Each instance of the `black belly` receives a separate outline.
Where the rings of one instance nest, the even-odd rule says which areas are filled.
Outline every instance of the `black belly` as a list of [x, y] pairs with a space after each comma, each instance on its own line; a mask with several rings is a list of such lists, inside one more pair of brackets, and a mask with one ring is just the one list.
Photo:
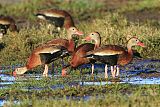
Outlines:
[[48, 53], [40, 53], [41, 62], [44, 64], [48, 64], [58, 59], [58, 58], [62, 58], [68, 56], [69, 54], [67, 52], [59, 51], [52, 54]]
[[92, 56], [94, 60], [95, 58], [95, 60], [105, 64], [111, 65], [109, 66], [117, 65], [118, 57], [118, 55], [111, 55], [107, 56], [109, 55], [103, 56], [94, 55]]
[[57, 27], [62, 27], [64, 24], [64, 18], [60, 17], [59, 18], [55, 17], [46, 17], [47, 20], [52, 23]]

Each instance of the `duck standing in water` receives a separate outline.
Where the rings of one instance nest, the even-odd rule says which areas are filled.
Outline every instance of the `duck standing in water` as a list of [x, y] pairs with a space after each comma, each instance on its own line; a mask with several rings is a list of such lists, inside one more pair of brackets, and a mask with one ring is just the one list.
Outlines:
[[15, 75], [18, 74], [24, 74], [26, 71], [31, 69], [39, 65], [45, 65], [45, 69], [43, 73], [44, 76], [47, 76], [48, 74], [48, 67], [47, 63], [48, 64], [59, 58], [63, 58], [63, 57], [67, 56], [74, 51], [75, 45], [73, 40], [72, 39], [72, 35], [83, 35], [83, 33], [79, 31], [74, 27], [70, 27], [72, 28], [69, 28], [67, 32], [68, 37], [68, 41], [67, 39], [54, 39], [48, 42], [47, 43], [40, 46], [33, 50], [29, 58], [26, 66], [25, 67], [17, 68], [15, 70], [13, 74]]
[[132, 61], [133, 54], [132, 47], [134, 46], [138, 46], [145, 47], [145, 45], [137, 38], [133, 37], [128, 40], [127, 47], [127, 52], [123, 47], [116, 45], [106, 45], [98, 48], [92, 51], [86, 53], [85, 58], [89, 58], [93, 59], [97, 61], [99, 61], [106, 64], [105, 67], [105, 78], [108, 78], [108, 72], [107, 74], [108, 68], [107, 64], [108, 65], [112, 66], [111, 67], [111, 71], [113, 79], [114, 78], [119, 75], [119, 67], [116, 65], [121, 65], [123, 66], [127, 64]]
[[80, 66], [81, 65], [89, 63], [92, 63], [92, 74], [94, 70], [94, 64], [95, 60], [87, 58], [81, 57], [84, 56], [85, 56], [87, 52], [91, 51], [99, 47], [101, 43], [101, 41], [100, 34], [97, 32], [93, 32], [89, 34], [84, 40], [90, 41], [88, 40], [94, 40], [95, 44], [89, 43], [85, 43], [78, 46], [73, 53], [71, 57], [71, 59], [70, 64], [63, 68], [62, 71], [62, 76], [65, 76], [67, 71], [66, 72], [67, 67], [71, 66], [72, 68], [76, 68]]

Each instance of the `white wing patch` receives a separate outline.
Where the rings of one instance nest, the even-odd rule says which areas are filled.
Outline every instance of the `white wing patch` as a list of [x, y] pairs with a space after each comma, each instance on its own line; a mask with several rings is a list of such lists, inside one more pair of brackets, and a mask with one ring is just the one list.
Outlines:
[[35, 54], [45, 53], [49, 53], [52, 54], [61, 50], [59, 48], [49, 47], [50, 48], [46, 48], [39, 50], [41, 51], [36, 52]]
[[62, 15], [50, 13], [45, 13], [45, 15], [51, 17], [55, 17], [59, 18], [60, 17], [65, 17]]
[[122, 54], [122, 52], [97, 52], [95, 53], [94, 54], [94, 55], [103, 56], [109, 55], [107, 56], [111, 55]]
[[102, 56], [109, 55], [115, 55], [111, 53], [100, 52], [96, 52], [98, 53], [94, 53], [94, 55]]
[[44, 19], [46, 18], [42, 15], [40, 15], [36, 16], [40, 19], [46, 20]]
[[60, 49], [55, 49], [53, 50], [45, 51], [45, 50], [38, 53], [48, 53], [52, 54], [56, 52], [60, 51]]
[[4, 20], [0, 20], [0, 24], [2, 24], [7, 25], [11, 23], [9, 22]]

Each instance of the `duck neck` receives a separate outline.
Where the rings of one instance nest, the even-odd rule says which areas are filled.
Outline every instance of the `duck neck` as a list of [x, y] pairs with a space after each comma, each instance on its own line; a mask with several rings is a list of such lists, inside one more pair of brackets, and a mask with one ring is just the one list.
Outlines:
[[72, 40], [72, 35], [68, 29], [67, 31], [67, 38], [69, 41]]
[[66, 16], [65, 19], [64, 23], [64, 27], [67, 29], [71, 27], [72, 26], [74, 26], [74, 24], [73, 20], [71, 16]]
[[132, 48], [133, 47], [129, 44], [127, 44], [127, 46], [128, 54], [133, 55]]
[[96, 39], [98, 40], [95, 40], [95, 45], [94, 49], [98, 48], [98, 46], [99, 48], [101, 44], [101, 40], [100, 39]]
[[69, 39], [69, 43], [68, 50], [69, 52], [73, 52], [75, 48], [75, 44], [73, 39]]

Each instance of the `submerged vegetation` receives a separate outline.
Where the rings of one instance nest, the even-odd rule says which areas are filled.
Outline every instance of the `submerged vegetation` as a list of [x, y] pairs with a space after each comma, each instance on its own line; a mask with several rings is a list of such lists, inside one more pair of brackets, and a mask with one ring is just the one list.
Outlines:
[[[144, 59], [160, 59], [160, 13], [160, 0], [123, 0], [123, 2], [116, 0], [71, 0], [71, 2], [67, 2], [70, 0], [23, 0], [19, 3], [9, 4], [3, 4], [3, 1], [0, 7], [0, 13], [3, 15], [7, 15], [11, 16], [16, 20], [19, 31], [18, 33], [8, 32], [0, 42], [0, 66], [5, 66], [9, 65], [13, 66], [18, 64], [25, 65], [28, 57], [31, 53], [33, 49], [42, 44], [52, 39], [57, 38], [66, 38], [66, 32], [64, 28], [59, 34], [53, 34], [49, 33], [54, 29], [53, 25], [51, 29], [48, 29], [48, 24], [37, 19], [34, 15], [38, 10], [43, 9], [54, 8], [59, 9], [63, 9], [69, 12], [73, 17], [76, 24], [76, 27], [85, 33], [85, 35], [79, 38], [79, 44], [84, 43], [82, 40], [86, 35], [93, 31], [97, 31], [101, 34], [102, 40], [102, 44], [115, 44], [125, 46], [127, 41], [129, 37], [135, 36], [139, 38], [146, 46], [146, 48], [135, 47], [141, 54]], [[84, 106], [88, 107], [99, 106], [121, 107], [142, 106], [140, 107], [160, 106], [160, 85], [140, 85], [122, 84], [114, 83], [116, 84], [111, 84], [95, 86], [85, 86], [77, 84], [77, 78], [81, 80], [83, 75], [76, 77], [76, 79], [72, 76], [80, 73], [75, 71], [71, 72], [72, 78], [44, 78], [39, 80], [22, 77], [20, 81], [18, 79], [13, 85], [7, 85], [7, 88], [0, 88], [0, 99], [4, 99], [10, 102], [6, 102], [6, 106], [18, 106], [25, 107], [32, 106], [36, 107], [65, 106], [77, 106], [81, 107]], [[55, 66], [61, 67], [58, 62], [54, 62]], [[98, 81], [101, 83], [105, 79], [101, 77]], [[85, 81], [95, 81], [92, 77]], [[34, 70], [39, 72], [39, 67]], [[70, 58], [65, 58], [66, 62]], [[0, 81], [3, 82], [3, 81], [0, 76]], [[62, 68], [58, 68], [59, 72]], [[159, 64], [154, 66], [159, 67]]]

